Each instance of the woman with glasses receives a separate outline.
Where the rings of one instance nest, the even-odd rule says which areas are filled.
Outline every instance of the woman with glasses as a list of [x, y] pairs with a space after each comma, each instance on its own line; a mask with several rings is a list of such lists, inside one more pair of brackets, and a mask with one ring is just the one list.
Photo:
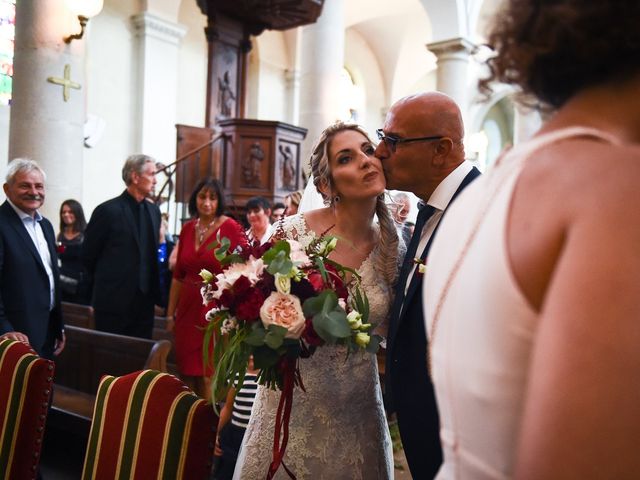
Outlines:
[[590, 0], [509, 0], [497, 18], [489, 39], [497, 55], [489, 60], [490, 76], [481, 86], [495, 80], [520, 86], [526, 102], [546, 106], [556, 111], [533, 138], [503, 154], [494, 167], [462, 195], [445, 217], [436, 239], [425, 287], [426, 328], [431, 348], [428, 358], [440, 412], [444, 463], [437, 478], [530, 479], [640, 479], [640, 413], [640, 301], [640, 187], [640, 1], [595, 2]]

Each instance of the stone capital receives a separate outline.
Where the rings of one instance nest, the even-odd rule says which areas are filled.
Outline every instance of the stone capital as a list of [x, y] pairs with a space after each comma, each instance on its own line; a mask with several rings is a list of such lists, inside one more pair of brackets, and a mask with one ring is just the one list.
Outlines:
[[151, 13], [145, 12], [130, 17], [137, 36], [142, 37], [150, 36], [174, 45], [179, 45], [181, 40], [187, 32], [187, 28], [182, 25], [168, 21]]
[[452, 58], [468, 57], [473, 52], [476, 47], [474, 43], [462, 37], [449, 39], [430, 43], [426, 45], [429, 51], [435, 54], [438, 60]]

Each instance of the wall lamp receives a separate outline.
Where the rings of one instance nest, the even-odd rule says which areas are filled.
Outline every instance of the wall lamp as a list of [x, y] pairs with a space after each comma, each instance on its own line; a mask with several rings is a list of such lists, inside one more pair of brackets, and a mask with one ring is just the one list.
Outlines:
[[103, 0], [66, 0], [68, 9], [77, 16], [79, 22], [82, 30], [78, 33], [70, 35], [64, 38], [64, 42], [68, 44], [73, 40], [78, 40], [82, 38], [84, 34], [86, 26], [90, 18], [100, 13], [103, 7]]

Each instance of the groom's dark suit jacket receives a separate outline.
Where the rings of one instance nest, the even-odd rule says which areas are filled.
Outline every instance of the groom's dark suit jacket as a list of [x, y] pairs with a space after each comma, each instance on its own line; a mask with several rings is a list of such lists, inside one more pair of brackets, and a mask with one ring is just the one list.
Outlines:
[[[413, 478], [422, 480], [434, 478], [442, 462], [442, 454], [439, 436], [439, 418], [432, 384], [426, 367], [426, 335], [424, 325], [422, 298], [422, 276], [416, 270], [413, 277], [408, 279], [409, 285], [400, 312], [391, 311], [387, 343], [385, 377], [385, 395], [389, 409], [397, 413], [398, 423], [405, 452]], [[451, 199], [450, 204], [465, 187], [481, 174], [475, 166], [465, 177]], [[415, 253], [424, 259], [436, 234], [437, 226], [424, 251]], [[396, 295], [404, 295], [405, 284], [396, 286]], [[414, 260], [405, 258], [404, 262], [410, 262]], [[421, 235], [417, 230], [413, 235]]]
[[48, 358], [52, 358], [56, 338], [61, 339], [63, 325], [60, 304], [58, 259], [55, 244], [55, 238], [52, 225], [45, 217], [39, 222], [48, 246], [53, 268], [55, 301], [53, 310], [50, 310], [50, 289], [49, 278], [35, 245], [20, 218], [9, 203], [5, 201], [0, 207], [0, 334], [12, 331], [21, 332], [28, 336], [30, 344], [39, 355]]

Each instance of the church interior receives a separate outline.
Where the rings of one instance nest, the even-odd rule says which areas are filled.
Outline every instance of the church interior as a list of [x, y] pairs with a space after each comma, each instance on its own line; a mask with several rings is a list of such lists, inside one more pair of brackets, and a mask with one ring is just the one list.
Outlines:
[[[169, 233], [177, 234], [185, 217], [188, 194], [202, 176], [212, 175], [222, 180], [231, 212], [241, 213], [247, 199], [258, 194], [278, 203], [289, 193], [303, 189], [308, 175], [308, 159], [315, 140], [325, 127], [337, 119], [359, 123], [374, 139], [392, 103], [411, 93], [436, 90], [447, 94], [460, 105], [465, 125], [466, 158], [482, 171], [494, 162], [503, 148], [528, 138], [540, 126], [541, 112], [516, 107], [511, 87], [496, 87], [490, 98], [482, 97], [476, 85], [484, 70], [485, 32], [501, 0], [317, 0], [277, 1], [235, 0], [0, 0], [0, 176], [4, 179], [9, 160], [19, 157], [35, 159], [46, 173], [46, 200], [41, 211], [56, 227], [61, 203], [70, 197], [81, 202], [88, 219], [96, 206], [123, 191], [121, 168], [126, 157], [137, 152], [148, 155], [167, 168], [159, 173], [156, 193], [169, 219]], [[64, 450], [77, 452], [65, 460], [63, 450], [49, 454], [45, 479], [77, 478], [87, 434], [86, 425], [66, 425], [79, 434]], [[131, 355], [145, 366], [154, 361], [147, 349]], [[81, 322], [89, 321], [86, 310], [72, 312]], [[49, 452], [54, 452], [60, 438], [49, 441]], [[171, 362], [165, 351], [162, 368]]]

